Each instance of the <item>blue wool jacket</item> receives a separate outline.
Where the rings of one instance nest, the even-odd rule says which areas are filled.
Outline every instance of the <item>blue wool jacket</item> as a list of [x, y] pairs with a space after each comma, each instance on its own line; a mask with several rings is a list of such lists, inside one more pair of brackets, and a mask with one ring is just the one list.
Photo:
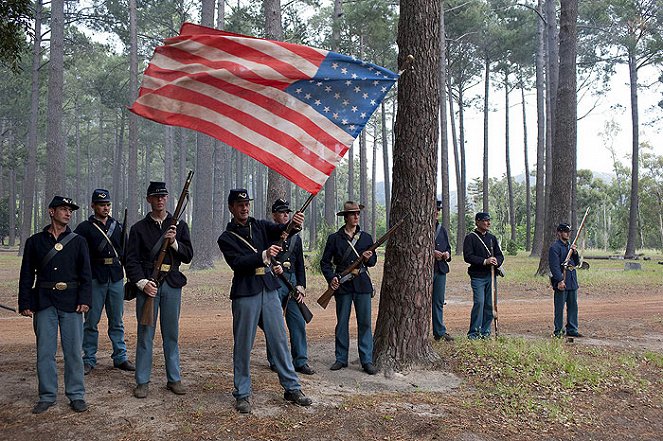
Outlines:
[[[557, 289], [557, 285], [563, 278], [562, 264], [566, 257], [570, 248], [570, 243], [564, 243], [560, 238], [551, 245], [549, 252], [549, 265], [552, 276], [551, 277], [551, 282], [553, 289]], [[575, 270], [571, 271], [567, 270], [565, 280], [566, 290], [575, 290], [579, 287], [577, 279], [577, 275]], [[580, 257], [576, 250], [571, 256], [571, 261], [575, 267], [580, 264]]]

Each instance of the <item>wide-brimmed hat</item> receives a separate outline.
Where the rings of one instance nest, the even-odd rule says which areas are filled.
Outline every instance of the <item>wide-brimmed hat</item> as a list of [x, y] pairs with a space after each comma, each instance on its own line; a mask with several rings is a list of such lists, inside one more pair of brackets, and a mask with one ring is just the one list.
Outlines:
[[345, 215], [350, 213], [359, 212], [363, 209], [364, 209], [364, 205], [358, 203], [353, 201], [346, 201], [343, 206], [343, 210], [336, 213], [337, 216], [345, 216]]
[[92, 198], [91, 199], [92, 203], [97, 203], [112, 202], [111, 199], [109, 191], [105, 189], [95, 189], [92, 194]]
[[147, 196], [162, 195], [167, 195], [169, 194], [165, 184], [165, 182], [155, 181], [151, 181], [148, 187], [147, 192]]
[[228, 197], [228, 204], [231, 204], [235, 202], [245, 202], [254, 200], [248, 196], [248, 190], [241, 188], [239, 189], [230, 189]]
[[293, 211], [289, 207], [289, 202], [283, 199], [279, 198], [273, 203], [272, 208], [272, 213], [281, 212], [285, 212], [289, 213]]
[[55, 195], [49, 204], [48, 208], [56, 208], [60, 206], [67, 206], [71, 208], [73, 210], [78, 210], [79, 206], [75, 204], [71, 198], [64, 197]]

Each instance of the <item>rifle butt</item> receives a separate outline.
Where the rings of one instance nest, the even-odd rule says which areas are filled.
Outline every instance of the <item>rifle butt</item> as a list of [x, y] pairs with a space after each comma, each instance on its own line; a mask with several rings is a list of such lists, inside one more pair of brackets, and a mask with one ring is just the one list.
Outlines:
[[312, 313], [306, 304], [302, 302], [297, 302], [297, 305], [304, 319], [307, 324], [311, 322], [313, 318], [313, 314]]
[[317, 303], [324, 309], [326, 309], [330, 301], [333, 296], [334, 292], [335, 291], [330, 288], [329, 288], [318, 298]]
[[146, 300], [144, 304], [139, 322], [140, 325], [153, 327], [155, 326], [154, 309], [154, 298], [146, 295]]

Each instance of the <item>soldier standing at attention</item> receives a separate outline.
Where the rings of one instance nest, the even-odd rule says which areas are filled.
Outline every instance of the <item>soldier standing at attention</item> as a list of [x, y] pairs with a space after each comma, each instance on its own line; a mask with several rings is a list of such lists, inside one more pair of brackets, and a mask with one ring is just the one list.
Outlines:
[[60, 332], [62, 350], [64, 357], [64, 371], [65, 393], [70, 401], [70, 407], [77, 412], [86, 411], [83, 363], [81, 356], [83, 332], [83, 313], [87, 312], [91, 303], [91, 272], [87, 244], [84, 238], [72, 232], [68, 225], [73, 211], [79, 208], [70, 198], [55, 196], [48, 206], [51, 223], [40, 232], [27, 239], [20, 272], [18, 301], [20, 315], [32, 317], [37, 347], [37, 369], [39, 393], [39, 400], [31, 411], [35, 414], [43, 413], [56, 402], [58, 383], [56, 360], [58, 328]]
[[451, 261], [451, 248], [447, 232], [443, 225], [439, 222], [439, 215], [442, 208], [442, 201], [438, 200], [436, 206], [436, 228], [435, 232], [434, 265], [432, 302], [432, 324], [434, 340], [438, 341], [442, 339], [446, 341], [454, 341], [453, 337], [447, 333], [446, 327], [444, 323], [443, 312], [445, 301], [446, 279], [446, 275], [449, 271], [449, 266], [448, 262]]
[[[297, 300], [290, 297], [288, 288], [280, 279], [278, 292], [281, 303], [285, 311], [286, 324], [290, 334], [291, 355], [295, 371], [307, 375], [312, 375], [316, 373], [308, 364], [306, 330], [306, 322], [297, 305], [297, 301], [303, 301], [305, 296], [306, 279], [302, 241], [299, 234], [291, 235], [285, 240], [283, 249], [276, 257], [276, 261], [280, 263], [283, 269], [283, 273], [297, 290], [299, 296]], [[289, 221], [291, 210], [288, 202], [282, 199], [277, 199], [272, 206], [272, 216], [275, 223], [282, 225], [287, 225]], [[268, 349], [268, 357], [270, 368], [274, 366], [271, 355]]]
[[[373, 346], [371, 312], [371, 301], [373, 293], [373, 286], [366, 268], [375, 266], [377, 259], [376, 254], [367, 249], [373, 245], [373, 240], [370, 234], [359, 229], [360, 211], [365, 207], [352, 201], [345, 201], [343, 210], [337, 213], [337, 216], [344, 216], [345, 225], [328, 237], [320, 264], [322, 272], [329, 285], [335, 292], [337, 324], [335, 330], [335, 361], [329, 370], [338, 370], [348, 366], [349, 336], [349, 322], [352, 305], [354, 302], [358, 331], [358, 348], [361, 364], [364, 371], [370, 375], [375, 375], [378, 371], [372, 361]], [[365, 261], [355, 273], [350, 273], [347, 280], [342, 280], [339, 275], [359, 257]]]
[[484, 212], [480, 212], [475, 215], [476, 229], [465, 237], [463, 247], [464, 261], [469, 264], [468, 273], [470, 277], [473, 294], [473, 306], [471, 312], [470, 328], [467, 335], [469, 339], [489, 338], [493, 316], [492, 288], [491, 271], [490, 266], [499, 267], [505, 261], [496, 237], [489, 232], [491, 221], [490, 215]]
[[[557, 228], [558, 240], [553, 243], [549, 250], [549, 265], [551, 273], [551, 283], [554, 290], [554, 329], [553, 336], [562, 337], [565, 331], [568, 337], [583, 337], [578, 331], [578, 312], [577, 291], [579, 286], [575, 269], [580, 263], [580, 258], [575, 244], [571, 245], [569, 241], [571, 229], [570, 225], [562, 222]], [[567, 323], [564, 331], [563, 322], [565, 304], [567, 311]], [[570, 250], [572, 250], [569, 263], [564, 261]], [[564, 269], [564, 264], [571, 264]]]
[[[312, 400], [304, 395], [288, 351], [288, 344], [278, 291], [280, 284], [276, 276], [284, 271], [280, 265], [271, 266], [270, 261], [281, 252], [281, 247], [274, 244], [285, 230], [285, 226], [264, 220], [259, 220], [249, 216], [251, 199], [245, 189], [231, 189], [228, 198], [228, 207], [233, 217], [218, 239], [218, 244], [226, 261], [233, 271], [233, 276], [230, 295], [233, 320], [233, 361], [235, 409], [241, 413], [249, 413], [251, 409], [250, 397], [252, 393], [250, 373], [250, 355], [255, 340], [258, 324], [261, 319], [268, 347], [272, 355], [274, 366], [284, 391], [284, 399], [300, 406], [308, 406], [312, 404]], [[296, 213], [293, 217], [293, 223], [300, 229], [304, 219], [303, 213]]]
[[[146, 198], [151, 207], [151, 211], [131, 228], [126, 253], [126, 271], [128, 279], [140, 290], [136, 298], [136, 317], [140, 319], [147, 296], [154, 297], [154, 308], [155, 322], [158, 315], [162, 338], [167, 380], [166, 387], [175, 394], [182, 395], [187, 392], [181, 382], [181, 372], [178, 342], [182, 287], [186, 285], [186, 277], [180, 271], [180, 265], [190, 263], [193, 256], [193, 252], [188, 225], [182, 219], [172, 226], [174, 216], [166, 211], [168, 192], [164, 182], [153, 182], [148, 185]], [[153, 341], [156, 327], [142, 325], [138, 322], [137, 334], [136, 364], [134, 397], [139, 398], [147, 398], [153, 360]], [[164, 241], [169, 241], [167, 251], [161, 271], [166, 274], [159, 286], [151, 278], [155, 261]]]
[[94, 214], [77, 226], [75, 232], [87, 240], [92, 271], [92, 304], [85, 316], [83, 342], [83, 353], [84, 371], [87, 376], [96, 366], [99, 333], [98, 326], [103, 309], [105, 308], [108, 321], [108, 335], [112, 344], [113, 352], [111, 356], [115, 368], [127, 371], [135, 371], [135, 367], [128, 361], [124, 335], [123, 312], [124, 301], [123, 282], [124, 275], [121, 263], [124, 251], [122, 242], [123, 232], [122, 225], [110, 215], [111, 201], [110, 193], [104, 189], [94, 189], [92, 196], [91, 207]]

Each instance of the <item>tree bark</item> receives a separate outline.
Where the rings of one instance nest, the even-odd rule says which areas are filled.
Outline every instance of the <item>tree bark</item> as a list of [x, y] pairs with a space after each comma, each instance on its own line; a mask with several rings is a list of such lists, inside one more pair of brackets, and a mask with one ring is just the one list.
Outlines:
[[449, 145], [447, 124], [448, 120], [447, 111], [447, 91], [446, 87], [447, 81], [447, 54], [444, 7], [444, 2], [442, 2], [440, 17], [440, 37], [442, 41], [440, 49], [439, 88], [440, 98], [439, 102], [440, 114], [440, 169], [441, 189], [442, 211], [442, 224], [448, 232], [450, 228], [450, 212], [449, 165]]
[[530, 174], [528, 154], [529, 156], [528, 147], [527, 123], [525, 93], [524, 84], [522, 76], [522, 72], [519, 72], [519, 84], [521, 92], [521, 105], [523, 120], [523, 143], [524, 159], [525, 181], [525, 209], [526, 221], [525, 244], [525, 250], [528, 251], [531, 249], [531, 199]]
[[384, 100], [381, 104], [382, 137], [383, 162], [384, 176], [384, 192], [385, 198], [386, 218], [385, 225], [389, 225], [390, 221], [391, 185], [391, 173], [389, 165], [389, 144], [386, 113], [386, 106]]
[[[569, 158], [574, 153], [577, 140], [577, 124], [576, 55], [578, 0], [561, 0], [559, 47], [560, 62], [555, 124], [554, 145], [552, 167], [552, 179], [550, 183], [551, 199], [547, 211], [547, 226], [544, 244], [551, 244], [555, 238], [555, 224], [567, 220], [571, 210], [571, 189], [569, 183], [574, 174], [569, 165]], [[542, 275], [548, 274], [548, 253], [542, 251], [537, 274]]]
[[51, 30], [49, 68], [47, 119], [47, 152], [46, 175], [48, 184], [46, 185], [44, 199], [46, 206], [55, 195], [67, 196], [65, 192], [66, 166], [66, 145], [62, 132], [63, 98], [64, 78], [63, 80], [64, 64], [64, 0], [51, 0], [51, 15], [50, 26]]
[[637, 236], [637, 226], [639, 206], [638, 182], [639, 176], [639, 134], [638, 97], [637, 93], [638, 81], [638, 75], [636, 63], [635, 49], [629, 49], [628, 56], [628, 61], [630, 85], [631, 118], [632, 126], [632, 162], [631, 183], [629, 213], [628, 233], [625, 253], [624, 257], [631, 260], [635, 255]]
[[510, 161], [510, 115], [509, 98], [510, 90], [509, 73], [506, 69], [504, 82], [505, 90], [505, 152], [506, 174], [508, 192], [509, 210], [510, 240], [516, 242], [516, 229], [515, 210], [513, 186]]
[[484, 96], [483, 117], [484, 124], [483, 125], [483, 166], [482, 189], [482, 212], [489, 212], [489, 173], [488, 169], [489, 161], [489, 103], [490, 81], [490, 60], [486, 57], [485, 62]]
[[399, 65], [403, 64], [408, 54], [415, 54], [415, 69], [406, 72], [399, 81], [398, 96], [399, 105], [395, 131], [392, 215], [394, 220], [408, 216], [407, 220], [387, 244], [379, 310], [375, 334], [374, 360], [388, 375], [392, 369], [403, 370], [420, 363], [428, 363], [439, 358], [431, 347], [429, 337], [432, 283], [432, 271], [434, 234], [435, 190], [437, 162], [439, 99], [440, 11], [441, 3], [433, 0], [403, 0], [400, 5], [400, 17], [398, 29]]
[[[541, 255], [543, 243], [543, 234], [545, 227], [545, 167], [546, 133], [545, 101], [544, 94], [545, 85], [544, 82], [545, 49], [544, 28], [543, 18], [537, 18], [537, 38], [536, 67], [536, 89], [537, 111], [537, 142], [535, 212], [535, 223], [534, 238], [531, 250], [530, 257], [537, 257]], [[543, 11], [542, 0], [538, 0], [537, 9], [541, 15]]]
[[[127, 225], [133, 225], [139, 218], [142, 204], [140, 204], [138, 178], [138, 116], [133, 113], [128, 113], [128, 128], [129, 146], [127, 170], [127, 200], [128, 216]], [[136, 0], [129, 0], [130, 34], [130, 68], [129, 91], [128, 102], [131, 103], [137, 98], [138, 90], [138, 82], [137, 33], [137, 11]]]
[[35, 0], [34, 33], [34, 39], [32, 51], [31, 86], [30, 111], [30, 117], [26, 145], [27, 155], [26, 162], [25, 175], [23, 180], [22, 219], [20, 233], [20, 239], [19, 256], [23, 255], [25, 242], [32, 232], [32, 213], [34, 208], [35, 200], [34, 196], [37, 166], [37, 134], [39, 114], [39, 70], [41, 62], [41, 34], [42, 4], [41, 0]]

